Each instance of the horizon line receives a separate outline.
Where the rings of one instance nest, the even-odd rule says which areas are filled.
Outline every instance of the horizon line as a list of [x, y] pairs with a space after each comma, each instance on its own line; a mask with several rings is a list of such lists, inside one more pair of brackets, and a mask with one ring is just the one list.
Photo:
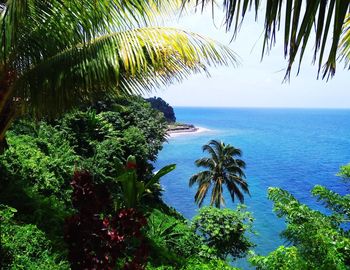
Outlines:
[[350, 110], [350, 107], [268, 107], [260, 106], [262, 107], [256, 106], [258, 107], [248, 106], [209, 106], [187, 105], [174, 105], [168, 104], [171, 106], [175, 108], [199, 108], [218, 109], [292, 109], [299, 110], [297, 109], [304, 110]]

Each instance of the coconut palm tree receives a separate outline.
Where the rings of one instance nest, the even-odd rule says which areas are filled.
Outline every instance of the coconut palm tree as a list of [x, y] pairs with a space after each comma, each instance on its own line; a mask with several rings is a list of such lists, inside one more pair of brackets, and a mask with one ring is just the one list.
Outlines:
[[[288, 64], [285, 78], [289, 78], [292, 66], [299, 57], [299, 64], [298, 73], [300, 68], [300, 64], [303, 58], [306, 47], [310, 39], [314, 36], [314, 57], [313, 61], [318, 63], [318, 74], [323, 66], [322, 77], [335, 75], [337, 57], [340, 49], [340, 57], [345, 59], [346, 67], [350, 68], [349, 54], [344, 54], [344, 50], [341, 50], [341, 44], [350, 43], [350, 34], [346, 35], [343, 30], [347, 21], [346, 14], [350, 12], [350, 0], [316, 0], [312, 1], [294, 0], [223, 0], [223, 7], [225, 14], [225, 22], [226, 30], [232, 30], [235, 37], [248, 11], [253, 10], [257, 21], [259, 9], [264, 12], [264, 40], [262, 54], [270, 49], [276, 40], [276, 33], [280, 28], [284, 29], [284, 55], [288, 60]], [[207, 4], [211, 6], [217, 1], [199, 0], [195, 1], [202, 11]], [[183, 5], [193, 1], [187, 0], [183, 0]], [[314, 35], [311, 35], [312, 29], [314, 29]], [[347, 52], [349, 52], [349, 45], [347, 45]], [[327, 54], [326, 62], [323, 60]]]
[[152, 27], [148, 26], [157, 19], [160, 12], [172, 10], [177, 1], [141, 0], [111, 0], [107, 1], [75, 0], [62, 1], [58, 0], [1, 0], [0, 6], [0, 149], [5, 143], [5, 134], [14, 118], [19, 114], [30, 113], [37, 117], [54, 117], [58, 114], [81, 103], [89, 103], [106, 95], [113, 96], [142, 93], [183, 79], [195, 72], [206, 72], [209, 65], [236, 63], [236, 55], [226, 47], [211, 40], [195, 34], [171, 28]]
[[210, 205], [214, 205], [219, 208], [225, 204], [223, 193], [223, 186], [225, 185], [231, 196], [232, 201], [234, 201], [236, 196], [242, 204], [244, 201], [244, 196], [242, 192], [249, 194], [248, 184], [245, 179], [244, 168], [245, 170], [245, 162], [237, 157], [241, 157], [242, 151], [232, 146], [232, 145], [223, 143], [216, 140], [211, 140], [210, 142], [202, 147], [204, 153], [206, 150], [211, 156], [199, 159], [195, 162], [198, 167], [203, 167], [206, 169], [194, 175], [190, 178], [189, 185], [190, 187], [198, 183], [198, 189], [195, 195], [195, 201], [200, 207], [202, 204], [210, 188], [212, 188]]

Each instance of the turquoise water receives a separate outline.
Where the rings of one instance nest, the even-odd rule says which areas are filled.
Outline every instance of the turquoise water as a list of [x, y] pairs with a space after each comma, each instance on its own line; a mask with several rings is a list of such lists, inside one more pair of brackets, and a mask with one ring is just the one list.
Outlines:
[[[272, 204], [267, 198], [267, 187], [276, 186], [287, 190], [302, 202], [316, 209], [324, 210], [310, 195], [310, 191], [315, 184], [320, 184], [342, 194], [346, 193], [346, 187], [336, 175], [340, 166], [350, 162], [350, 110], [292, 109], [255, 109], [189, 108], [174, 108], [178, 122], [190, 123], [210, 130], [202, 133], [182, 135], [170, 138], [159, 155], [156, 168], [172, 163], [177, 163], [177, 169], [162, 179], [161, 183], [165, 189], [163, 196], [165, 202], [174, 207], [186, 217], [190, 219], [196, 214], [197, 208], [194, 202], [195, 187], [189, 189], [188, 184], [189, 177], [198, 171], [194, 164], [195, 160], [203, 156], [201, 146], [212, 139], [218, 139], [231, 144], [243, 150], [243, 158], [247, 164], [246, 175], [250, 187], [251, 197], [246, 197], [245, 204], [255, 217], [254, 228], [258, 235], [252, 237], [257, 246], [255, 252], [264, 255], [273, 250], [278, 246], [286, 243], [278, 235], [286, 227], [283, 220], [276, 217], [272, 210]], [[249, 269], [248, 264], [243, 260], [234, 263], [244, 269]], [[233, 204], [226, 195], [227, 207], [234, 208], [237, 202]]]

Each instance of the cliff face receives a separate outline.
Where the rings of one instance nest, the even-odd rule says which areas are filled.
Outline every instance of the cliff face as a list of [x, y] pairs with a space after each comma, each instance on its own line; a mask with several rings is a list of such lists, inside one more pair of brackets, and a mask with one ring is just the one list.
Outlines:
[[152, 108], [153, 108], [160, 111], [164, 114], [164, 116], [168, 123], [175, 123], [176, 121], [176, 119], [175, 114], [173, 109], [169, 104], [159, 97], [152, 97], [145, 100], [147, 101], [151, 104]]

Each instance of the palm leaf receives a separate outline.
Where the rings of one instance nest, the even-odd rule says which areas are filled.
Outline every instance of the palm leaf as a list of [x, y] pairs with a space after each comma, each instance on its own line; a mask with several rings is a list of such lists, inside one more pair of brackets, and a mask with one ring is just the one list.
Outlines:
[[213, 170], [215, 167], [215, 163], [213, 159], [211, 158], [202, 158], [197, 160], [196, 159], [195, 163], [197, 167], [202, 167], [209, 168]]
[[239, 188], [238, 188], [234, 182], [226, 182], [226, 185], [231, 197], [231, 198], [234, 203], [235, 197], [236, 196], [237, 196], [240, 202], [243, 203], [244, 203], [244, 197], [242, 193]]
[[212, 172], [210, 171], [202, 171], [192, 176], [189, 181], [189, 185], [190, 187], [194, 185], [193, 184], [197, 183], [200, 184], [202, 182], [210, 182], [210, 181], [212, 177]]
[[243, 160], [233, 158], [236, 156], [241, 156], [243, 151], [230, 145], [217, 140], [211, 140], [210, 142], [202, 147], [203, 151], [207, 151], [211, 156], [199, 159], [195, 162], [198, 167], [206, 167], [208, 170], [200, 172], [192, 176], [189, 181], [189, 187], [193, 186], [194, 184], [198, 184], [198, 188], [195, 197], [195, 202], [201, 207], [204, 200], [211, 185], [213, 185], [211, 196], [210, 205], [214, 205], [219, 208], [225, 204], [223, 193], [223, 185], [225, 184], [230, 193], [232, 200], [237, 196], [241, 203], [245, 200], [242, 191], [250, 195], [247, 182], [245, 180], [245, 175], [243, 170], [245, 167], [245, 163]]
[[209, 189], [210, 185], [211, 185], [210, 182], [201, 182], [198, 187], [198, 189], [195, 195], [195, 202], [201, 207]]
[[215, 207], [220, 208], [221, 205], [225, 206], [225, 201], [223, 195], [223, 187], [222, 185], [223, 183], [221, 178], [217, 178], [219, 179], [215, 179], [212, 191], [210, 205], [215, 205]]
[[215, 147], [210, 146], [213, 144], [214, 140], [211, 141], [207, 144], [203, 145], [202, 149], [204, 153], [206, 151], [211, 155], [211, 159], [215, 162], [215, 164], [219, 163], [219, 156], [217, 152], [217, 147], [213, 146]]
[[250, 194], [248, 184], [242, 177], [236, 177], [238, 176], [234, 174], [230, 174], [228, 177], [227, 182], [234, 183], [235, 185], [238, 184], [244, 192], [248, 194], [249, 196]]
[[[17, 51], [18, 45], [26, 44], [25, 39], [33, 39], [34, 36], [40, 39], [40, 33], [44, 41], [47, 36], [56, 36], [54, 45], [74, 44], [77, 40], [82, 41], [87, 41], [97, 37], [102, 34], [130, 29], [156, 21], [161, 12], [175, 10], [179, 5], [178, 1], [138, 0], [134, 0], [122, 1], [118, 0], [102, 1], [91, 1], [87, 0], [75, 1], [66, 1], [54, 0], [50, 1], [34, 0], [7, 0], [1, 13], [0, 28], [3, 52], [6, 56], [13, 50]], [[49, 43], [45, 42], [41, 45], [46, 45]]]
[[150, 27], [114, 33], [95, 39], [88, 43], [76, 45], [42, 61], [21, 74], [15, 85], [14, 95], [24, 101], [23, 104], [36, 115], [53, 115], [82, 102], [94, 100], [100, 95], [110, 94], [115, 95], [141, 93], [152, 90], [158, 87], [182, 80], [192, 73], [206, 72], [208, 66], [224, 65], [237, 63], [236, 56], [230, 49], [210, 39], [191, 33], [171, 28]]
[[240, 177], [245, 177], [245, 173], [244, 172], [241, 168], [242, 167], [237, 166], [237, 163], [236, 165], [234, 160], [232, 164], [231, 162], [230, 165], [227, 165], [225, 166], [226, 170], [228, 173], [238, 175]]
[[[340, 46], [342, 55], [347, 55], [347, 49], [344, 53], [344, 38], [342, 42], [340, 39], [344, 23], [346, 20], [346, 13], [350, 11], [350, 2], [347, 0], [317, 0], [313, 1], [291, 0], [266, 0], [264, 20], [264, 26], [265, 30], [263, 48], [263, 53], [269, 50], [276, 40], [276, 33], [280, 28], [281, 23], [281, 18], [284, 17], [284, 55], [288, 60], [288, 64], [285, 78], [289, 79], [292, 67], [296, 60], [297, 55], [299, 54], [299, 70], [306, 48], [311, 36], [311, 29], [314, 28], [315, 33], [314, 62], [318, 56], [318, 73], [320, 74], [322, 66], [323, 68], [322, 77], [333, 76], [336, 70], [336, 60]], [[225, 23], [227, 31], [233, 30], [233, 36], [236, 37], [238, 32], [240, 23], [244, 20], [247, 10], [251, 9], [255, 10], [256, 18], [263, 1], [259, 0], [224, 0], [223, 5], [225, 12]], [[202, 0], [195, 0], [198, 6], [204, 6], [215, 1]], [[187, 0], [183, 0], [183, 5], [191, 1]], [[324, 56], [328, 56], [324, 63]]]
[[350, 13], [349, 13], [343, 26], [343, 31], [341, 39], [340, 48], [340, 55], [341, 59], [345, 62], [345, 68], [346, 66], [349, 70], [350, 68]]

